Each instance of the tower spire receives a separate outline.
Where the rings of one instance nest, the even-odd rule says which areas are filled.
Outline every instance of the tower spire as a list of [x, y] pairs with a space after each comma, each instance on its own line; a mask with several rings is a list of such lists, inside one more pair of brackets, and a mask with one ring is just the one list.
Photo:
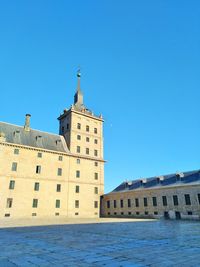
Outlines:
[[80, 68], [79, 68], [77, 72], [77, 80], [78, 78], [77, 84], [77, 88], [76, 92], [74, 96], [74, 105], [79, 107], [83, 106], [83, 95], [81, 91], [80, 84], [81, 75]]

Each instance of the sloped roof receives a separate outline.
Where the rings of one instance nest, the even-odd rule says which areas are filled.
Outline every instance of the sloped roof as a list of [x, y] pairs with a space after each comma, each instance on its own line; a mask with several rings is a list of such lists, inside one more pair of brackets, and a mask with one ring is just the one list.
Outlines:
[[189, 184], [199, 184], [200, 186], [200, 170], [194, 170], [196, 171], [191, 171], [187, 172], [170, 174], [157, 177], [154, 177], [136, 180], [128, 181], [126, 181], [122, 183], [111, 192], [117, 192], [123, 192], [127, 191], [140, 190], [154, 188], [158, 188], [174, 186], [179, 186]]
[[7, 123], [3, 122], [0, 122], [0, 133], [3, 133], [5, 136], [5, 142], [22, 145], [50, 150], [60, 152], [69, 152], [67, 145], [63, 136], [50, 133], [44, 132], [38, 130], [30, 129], [30, 131], [26, 131], [25, 132], [24, 127]]

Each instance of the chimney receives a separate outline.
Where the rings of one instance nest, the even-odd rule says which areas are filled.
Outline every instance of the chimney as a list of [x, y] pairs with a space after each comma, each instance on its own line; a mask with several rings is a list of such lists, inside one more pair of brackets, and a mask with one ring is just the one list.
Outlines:
[[30, 131], [30, 119], [31, 115], [30, 114], [26, 114], [25, 121], [24, 130], [26, 131]]

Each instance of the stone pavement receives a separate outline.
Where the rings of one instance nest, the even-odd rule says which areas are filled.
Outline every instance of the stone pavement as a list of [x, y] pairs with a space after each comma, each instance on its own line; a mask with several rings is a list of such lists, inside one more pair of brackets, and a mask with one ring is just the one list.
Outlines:
[[146, 222], [127, 222], [117, 223], [85, 224], [75, 224], [31, 227], [5, 228], [0, 229], [0, 266], [10, 267], [23, 266], [27, 267], [36, 266], [81, 266], [85, 267], [89, 266], [94, 267], [99, 266], [114, 267], [120, 266], [124, 267], [161, 266], [161, 267], [172, 266], [188, 267], [193, 266], [200, 266], [200, 222], [166, 221], [148, 221]]

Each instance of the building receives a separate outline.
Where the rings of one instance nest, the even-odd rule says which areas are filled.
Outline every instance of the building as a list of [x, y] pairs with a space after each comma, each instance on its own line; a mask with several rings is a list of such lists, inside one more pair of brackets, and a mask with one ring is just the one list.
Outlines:
[[101, 215], [107, 217], [132, 217], [155, 218], [190, 219], [200, 219], [200, 170], [195, 171], [178, 173], [145, 179], [141, 179], [122, 183], [110, 193], [101, 197]]
[[26, 114], [25, 125], [23, 126], [14, 125], [0, 121], [0, 218], [10, 217], [11, 218], [31, 218], [32, 216], [43, 217], [65, 216], [66, 217], [99, 217], [100, 201], [100, 197], [104, 192], [104, 170], [103, 147], [103, 119], [101, 115], [97, 116], [85, 107], [80, 86], [80, 72], [77, 73], [78, 81], [77, 90], [74, 97], [74, 103], [69, 109], [65, 109], [63, 113], [59, 116], [59, 135], [32, 129], [30, 125], [30, 115]]

